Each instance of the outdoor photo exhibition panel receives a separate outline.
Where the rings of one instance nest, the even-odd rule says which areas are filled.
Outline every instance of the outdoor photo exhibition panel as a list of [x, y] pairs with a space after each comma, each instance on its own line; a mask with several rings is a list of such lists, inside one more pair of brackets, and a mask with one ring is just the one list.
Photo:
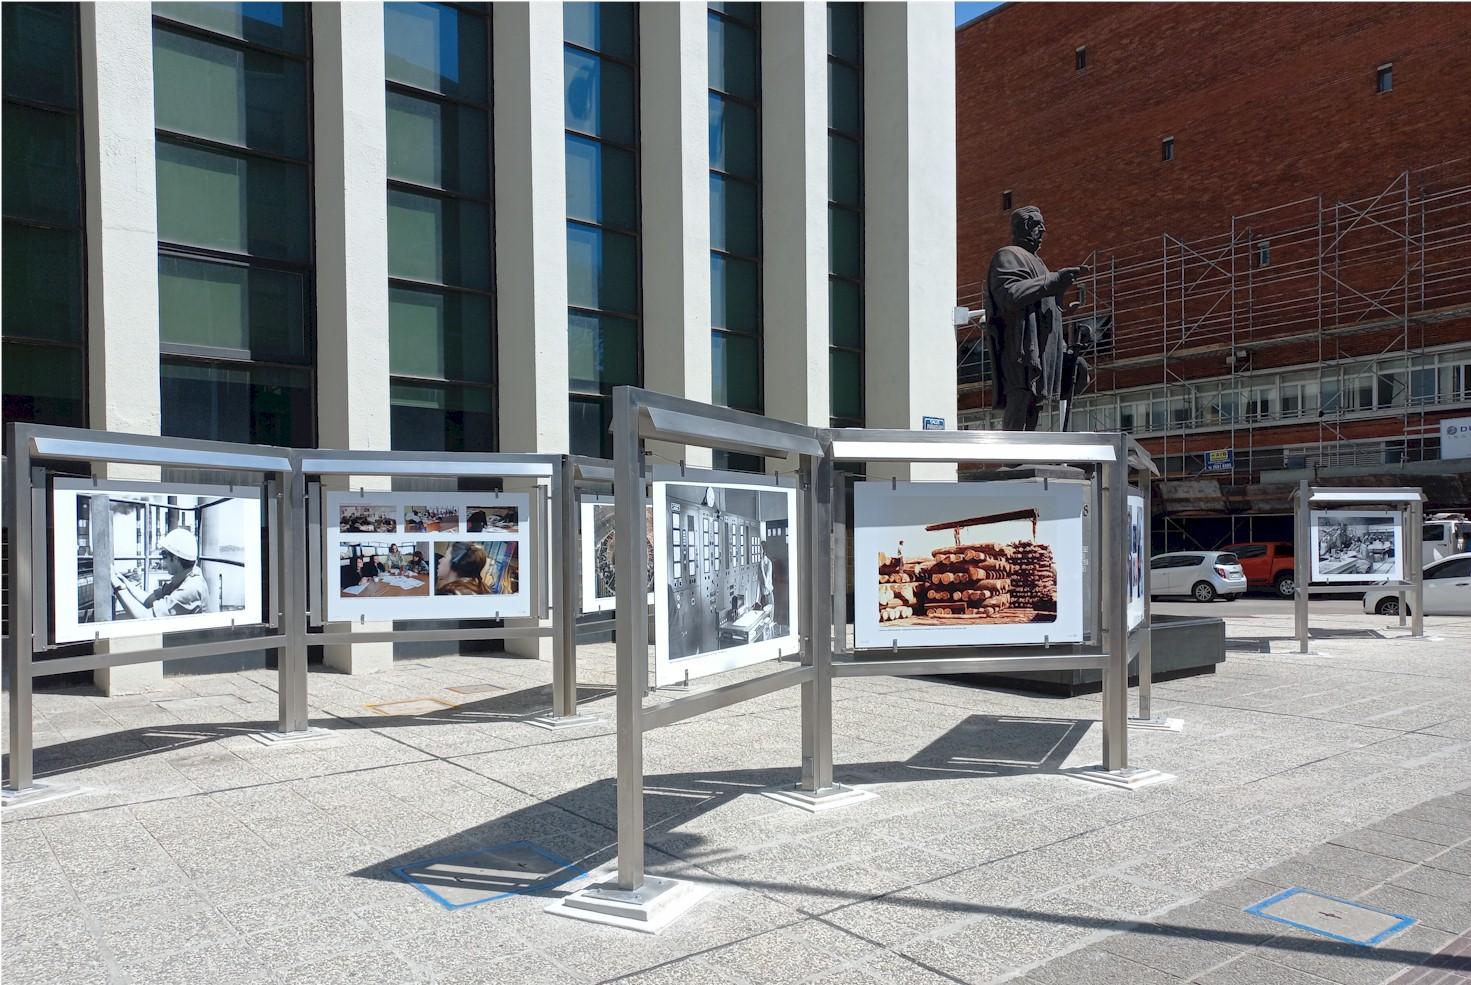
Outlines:
[[[616, 607], [616, 549], [614, 500], [611, 496], [585, 495], [579, 499], [580, 523], [581, 612], [612, 612]], [[646, 509], [645, 551], [647, 562], [646, 581], [649, 605], [654, 605], [655, 552], [654, 541], [654, 510], [650, 504]]]
[[1128, 623], [1131, 631], [1145, 623], [1147, 583], [1149, 569], [1147, 536], [1148, 528], [1145, 514], [1147, 503], [1142, 493], [1131, 489], [1127, 498], [1127, 506], [1129, 521], [1128, 571], [1127, 577], [1128, 595]]
[[536, 559], [530, 549], [531, 497], [526, 493], [478, 492], [386, 492], [363, 490], [325, 493], [326, 579], [324, 594], [329, 621], [372, 621], [500, 618], [530, 616], [531, 583], [536, 574]]
[[1350, 582], [1403, 582], [1403, 549], [1404, 517], [1400, 511], [1314, 510], [1310, 512], [1311, 564], [1312, 582], [1317, 583]]
[[260, 490], [243, 487], [177, 486], [171, 484], [110, 481], [98, 486], [89, 480], [57, 478], [53, 484], [51, 509], [54, 640], [59, 643], [261, 624], [263, 592], [262, 543], [265, 527]]
[[[33, 758], [33, 679], [139, 664], [267, 650], [275, 651], [278, 681], [279, 730], [260, 737], [271, 741], [307, 737], [304, 564], [295, 563], [304, 535], [301, 489], [293, 451], [263, 446], [13, 423], [7, 433], [5, 517], [12, 553], [8, 593], [10, 625], [3, 652], [9, 685], [9, 768], [3, 788], [6, 805], [31, 803], [78, 791], [74, 784], [35, 782]], [[209, 485], [101, 479], [99, 474], [118, 464], [220, 476]], [[130, 636], [144, 640], [131, 648], [109, 646], [109, 640]], [[95, 481], [74, 474], [97, 473]]]
[[1084, 481], [1035, 479], [976, 482], [856, 483], [854, 487], [854, 592], [856, 649], [1082, 642], [1083, 636]]
[[790, 479], [752, 483], [750, 474], [656, 468], [652, 486], [656, 597], [667, 603], [656, 607], [655, 685], [663, 686], [797, 653], [800, 649], [799, 628], [791, 590], [800, 577], [798, 559], [792, 548], [796, 530], [796, 488]]

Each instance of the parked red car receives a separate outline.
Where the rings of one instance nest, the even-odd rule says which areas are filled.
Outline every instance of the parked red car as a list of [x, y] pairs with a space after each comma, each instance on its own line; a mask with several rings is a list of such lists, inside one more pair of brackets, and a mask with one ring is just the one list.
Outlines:
[[1250, 588], [1271, 588], [1282, 598], [1293, 598], [1295, 590], [1293, 546], [1292, 542], [1250, 542], [1229, 545], [1220, 549], [1236, 554]]

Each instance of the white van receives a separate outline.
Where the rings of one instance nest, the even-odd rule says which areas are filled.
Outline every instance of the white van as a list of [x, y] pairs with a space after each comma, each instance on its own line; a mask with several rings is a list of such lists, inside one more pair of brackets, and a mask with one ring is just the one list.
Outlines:
[[1425, 519], [1422, 530], [1422, 564], [1426, 565], [1444, 558], [1471, 551], [1471, 521], [1463, 513], [1436, 513]]

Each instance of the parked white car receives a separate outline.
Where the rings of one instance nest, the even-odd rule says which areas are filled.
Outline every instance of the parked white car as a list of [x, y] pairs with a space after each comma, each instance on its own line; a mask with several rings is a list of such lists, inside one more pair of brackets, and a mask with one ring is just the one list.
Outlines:
[[1233, 600], [1246, 592], [1248, 585], [1246, 577], [1235, 554], [1219, 551], [1196, 551], [1161, 554], [1151, 559], [1151, 596], [1188, 596], [1199, 602], [1210, 602], [1218, 597]]
[[[1424, 615], [1471, 615], [1471, 553], [1461, 553], [1425, 565], [1423, 572]], [[1385, 615], [1399, 615], [1398, 591], [1385, 589], [1369, 589], [1363, 599], [1364, 612]], [[1414, 609], [1411, 594], [1407, 592], [1406, 597], [1407, 614]]]

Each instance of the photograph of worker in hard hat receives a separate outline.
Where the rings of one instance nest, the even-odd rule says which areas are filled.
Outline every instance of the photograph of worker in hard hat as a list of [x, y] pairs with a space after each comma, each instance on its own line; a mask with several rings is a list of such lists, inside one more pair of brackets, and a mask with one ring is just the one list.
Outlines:
[[[259, 551], [260, 519], [258, 499], [90, 490], [73, 493], [76, 574], [77, 623], [88, 624], [222, 614], [228, 626], [228, 614], [246, 609], [248, 592], [260, 593]], [[247, 538], [257, 541], [247, 551]]]

